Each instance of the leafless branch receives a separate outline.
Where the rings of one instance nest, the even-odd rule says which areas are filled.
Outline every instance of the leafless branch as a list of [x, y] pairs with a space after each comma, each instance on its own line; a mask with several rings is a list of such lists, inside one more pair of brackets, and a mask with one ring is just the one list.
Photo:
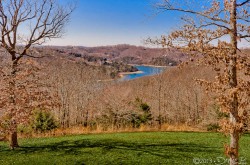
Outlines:
[[[1, 46], [5, 48], [9, 53], [12, 57], [13, 61], [17, 61], [25, 55], [27, 54], [27, 50], [33, 45], [45, 43], [49, 39], [55, 38], [59, 38], [63, 35], [63, 30], [68, 21], [71, 14], [75, 8], [75, 6], [65, 7], [61, 6], [56, 0], [38, 0], [30, 2], [29, 0], [11, 0], [7, 1], [0, 1], [0, 38]], [[30, 34], [27, 34], [27, 32], [23, 33], [23, 26], [30, 26]], [[17, 45], [23, 45], [23, 50], [17, 49]]]
[[207, 14], [204, 14], [204, 13], [192, 10], [187, 10], [179, 8], [169, 7], [171, 6], [161, 5], [163, 6], [158, 6], [159, 11], [160, 10], [169, 11], [175, 11], [187, 13], [201, 16], [205, 18], [209, 19], [213, 21], [223, 22], [224, 23], [228, 23], [228, 21], [220, 18], [213, 17]]
[[210, 23], [203, 24], [197, 27], [198, 28], [202, 28], [210, 26], [215, 26], [220, 27], [225, 29], [230, 30], [230, 28], [224, 25], [219, 24], [214, 22], [210, 22]]
[[238, 6], [242, 6], [250, 2], [250, 0], [247, 0], [239, 4], [236, 5]]

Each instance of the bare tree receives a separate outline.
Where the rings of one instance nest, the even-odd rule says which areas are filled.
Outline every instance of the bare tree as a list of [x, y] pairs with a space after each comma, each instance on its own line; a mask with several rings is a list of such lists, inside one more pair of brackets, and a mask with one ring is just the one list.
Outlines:
[[156, 120], [157, 120], [158, 124], [158, 129], [161, 130], [163, 122], [162, 107], [165, 107], [161, 104], [163, 104], [163, 101], [162, 101], [165, 95], [164, 95], [163, 91], [165, 90], [163, 84], [163, 76], [164, 76], [163, 74], [158, 72], [155, 77], [153, 77], [155, 81], [156, 87], [156, 92], [153, 93], [156, 93], [155, 100], [157, 100], [158, 112], [158, 116]]
[[10, 134], [10, 147], [13, 148], [18, 147], [17, 137], [16, 122], [16, 114], [17, 104], [18, 104], [15, 91], [16, 87], [16, 77], [18, 70], [18, 66], [21, 60], [24, 56], [29, 57], [38, 58], [28, 50], [33, 46], [42, 44], [49, 40], [54, 38], [58, 38], [62, 37], [63, 31], [66, 24], [69, 20], [70, 16], [74, 9], [74, 7], [69, 5], [70, 6], [65, 7], [61, 5], [55, 0], [31, 0], [33, 1], [25, 0], [0, 0], [0, 39], [1, 47], [5, 49], [10, 57], [11, 61], [11, 70], [9, 82], [9, 100], [10, 104], [8, 108], [10, 109], [11, 119], [13, 128]]
[[[246, 77], [249, 76], [249, 57], [245, 54], [237, 53], [238, 47], [238, 42], [245, 39], [249, 43], [250, 33], [249, 21], [250, 14], [249, 10], [250, 2], [249, 0], [215, 0], [211, 2], [205, 1], [201, 1], [193, 3], [189, 0], [178, 4], [178, 2], [169, 0], [162, 0], [160, 3], [156, 4], [157, 10], [180, 12], [186, 13], [188, 16], [182, 18], [186, 23], [181, 29], [173, 32], [168, 37], [162, 36], [161, 40], [152, 41], [150, 38], [149, 42], [157, 43], [166, 46], [176, 47], [185, 51], [185, 52], [193, 55], [199, 53], [205, 56], [203, 62], [211, 66], [212, 66], [217, 73], [216, 82], [211, 82], [200, 80], [200, 84], [205, 84], [206, 88], [217, 93], [222, 112], [229, 114], [229, 120], [223, 120], [223, 131], [230, 133], [230, 146], [226, 146], [226, 152], [230, 158], [230, 163], [231, 165], [239, 163], [239, 141], [240, 135], [246, 122], [247, 109], [249, 106], [249, 88], [250, 84]], [[242, 71], [245, 76], [239, 76]], [[230, 38], [230, 41], [225, 40], [226, 37]], [[199, 7], [194, 5], [195, 4], [199, 5]]]
[[216, 82], [211, 82], [200, 80], [200, 84], [205, 84], [207, 90], [216, 92], [218, 95], [218, 99], [222, 112], [227, 114], [231, 117], [223, 121], [223, 129], [230, 134], [230, 145], [226, 147], [226, 152], [230, 159], [230, 164], [232, 165], [239, 164], [239, 143], [240, 133], [242, 133], [244, 124], [246, 123], [247, 110], [249, 107], [249, 100], [250, 96], [249, 91], [250, 85], [248, 77], [249, 75], [249, 59], [246, 54], [241, 53], [238, 43], [243, 40], [249, 42], [250, 36], [250, 0], [231, 0], [195, 1], [189, 0], [185, 1], [161, 0], [156, 6], [158, 10], [163, 11], [181, 12], [187, 15], [181, 19], [185, 21], [185, 25], [179, 30], [173, 32], [167, 36], [162, 36], [162, 39], [155, 41], [149, 40], [150, 42], [162, 44], [164, 46], [176, 47], [192, 55], [196, 54], [200, 54], [204, 55], [203, 63], [212, 66], [217, 73]]

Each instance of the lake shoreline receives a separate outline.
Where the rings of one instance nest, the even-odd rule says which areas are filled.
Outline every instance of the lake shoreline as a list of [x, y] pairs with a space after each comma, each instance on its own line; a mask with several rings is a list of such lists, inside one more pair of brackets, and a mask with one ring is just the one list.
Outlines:
[[119, 73], [119, 77], [122, 78], [126, 75], [135, 74], [140, 74], [145, 72], [138, 70], [140, 71], [132, 72], [121, 72]]
[[162, 66], [158, 65], [146, 64], [129, 64], [127, 65], [136, 66], [145, 66], [158, 68], [162, 68], [175, 67], [173, 66]]
[[158, 74], [171, 67], [172, 66], [162, 66], [146, 65], [142, 65], [134, 64], [133, 66], [137, 68], [140, 71], [132, 72], [123, 72], [119, 73], [120, 80], [121, 79], [126, 80], [130, 80], [141, 77], [155, 75], [153, 74]]

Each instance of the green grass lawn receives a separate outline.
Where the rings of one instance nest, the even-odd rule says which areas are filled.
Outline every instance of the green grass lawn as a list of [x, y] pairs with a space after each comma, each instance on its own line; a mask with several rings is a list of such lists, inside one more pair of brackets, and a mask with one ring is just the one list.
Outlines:
[[[223, 135], [215, 133], [196, 133], [174, 132], [145, 132], [143, 133], [124, 133], [104, 134], [82, 135], [51, 138], [25, 139], [21, 139], [20, 142], [21, 147], [13, 151], [9, 150], [8, 143], [0, 142], [0, 165], [10, 164], [31, 165], [37, 165], [41, 164], [50, 165], [56, 164], [57, 165], [92, 164], [96, 165], [103, 164], [150, 164], [177, 164], [181, 165], [192, 164], [226, 164], [228, 163], [223, 163], [226, 159], [223, 153], [223, 144], [228, 140]], [[250, 134], [243, 136], [240, 143], [241, 147], [240, 153], [242, 158], [242, 163], [250, 164]]]

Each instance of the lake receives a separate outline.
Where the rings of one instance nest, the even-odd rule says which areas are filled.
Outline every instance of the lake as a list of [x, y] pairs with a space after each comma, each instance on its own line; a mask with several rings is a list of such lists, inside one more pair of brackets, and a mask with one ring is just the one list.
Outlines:
[[139, 65], [135, 65], [135, 66], [139, 71], [143, 71], [140, 73], [134, 73], [123, 75], [125, 76], [121, 78], [122, 81], [126, 80], [130, 80], [146, 76], [149, 76], [161, 73], [168, 68], [166, 67], [161, 67], [147, 66]]

